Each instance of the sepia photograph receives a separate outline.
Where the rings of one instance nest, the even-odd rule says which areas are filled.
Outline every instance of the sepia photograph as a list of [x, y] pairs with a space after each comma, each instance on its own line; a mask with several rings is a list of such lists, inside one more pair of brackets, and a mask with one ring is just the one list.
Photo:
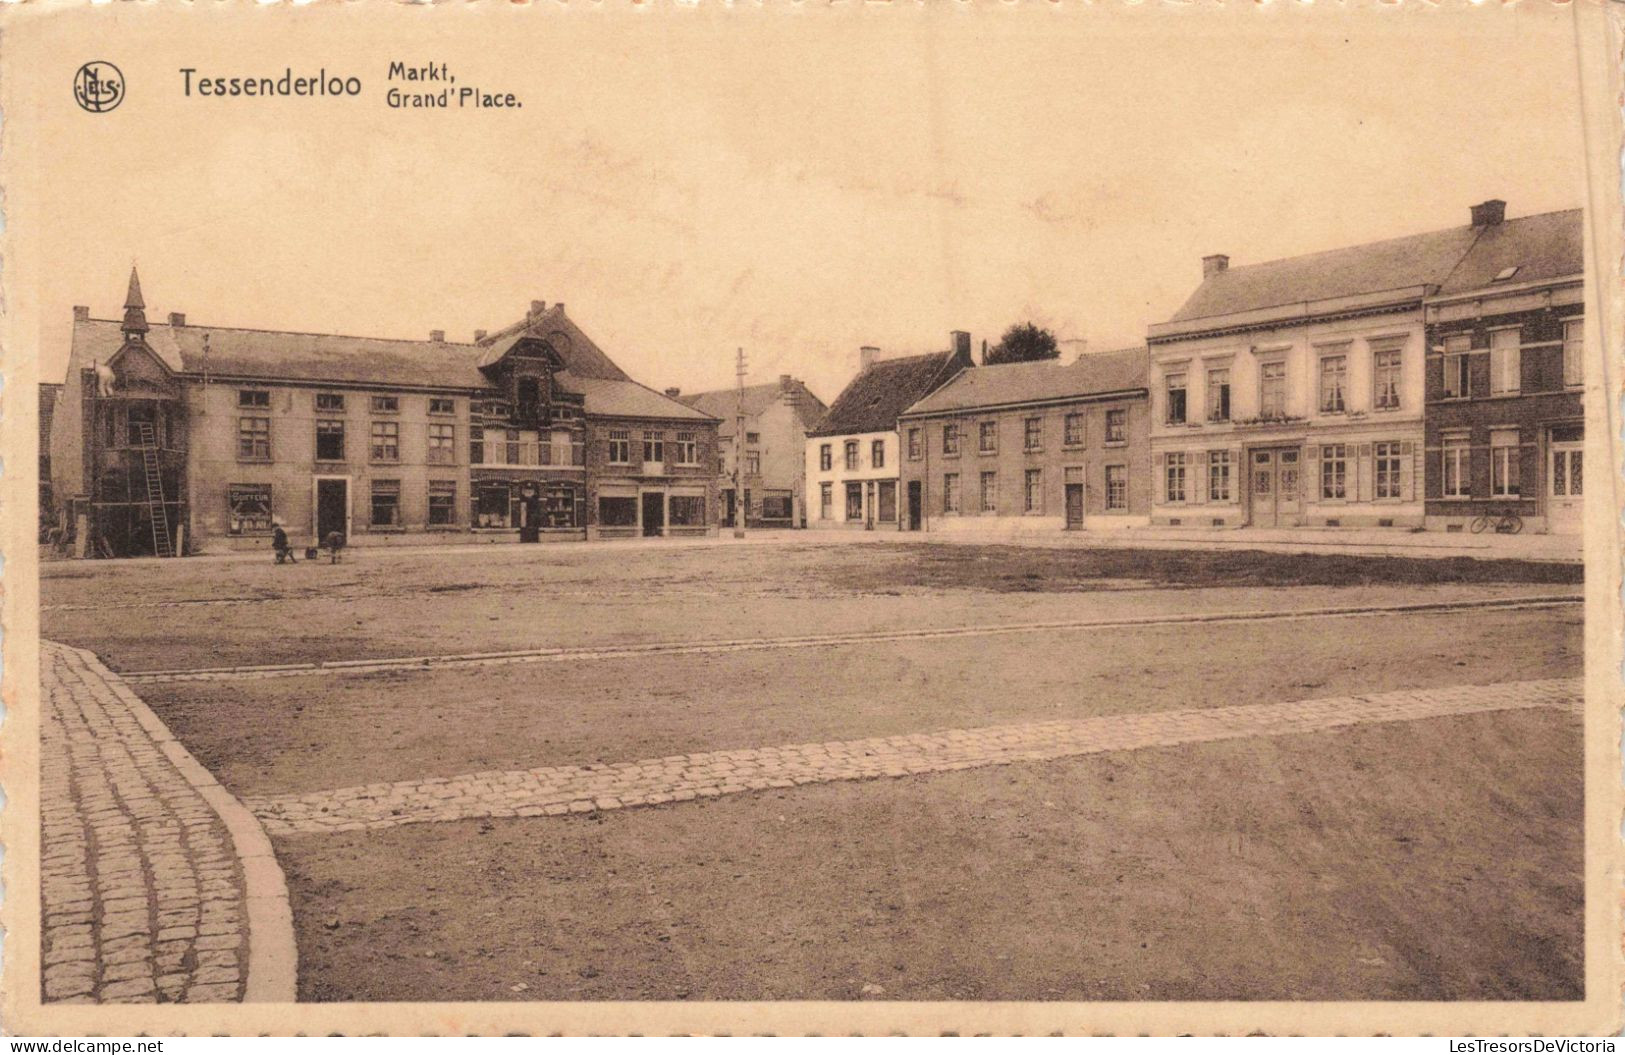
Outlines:
[[651, 1033], [1610, 1034], [1619, 1029], [1619, 13], [1594, 0], [1487, 5], [665, 4], [27, 5], [0, 14], [5, 346], [5, 1031], [14, 1035]]

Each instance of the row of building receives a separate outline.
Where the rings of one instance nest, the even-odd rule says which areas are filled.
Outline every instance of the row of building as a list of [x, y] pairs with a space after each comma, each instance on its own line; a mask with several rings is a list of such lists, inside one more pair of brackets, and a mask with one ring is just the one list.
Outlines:
[[299, 542], [340, 535], [353, 543], [604, 538], [715, 533], [719, 524], [935, 531], [998, 523], [1017, 530], [1106, 529], [1153, 523], [1205, 527], [1325, 525], [1460, 528], [1481, 512], [1515, 511], [1538, 530], [1578, 531], [1583, 483], [1583, 219], [1578, 209], [1508, 220], [1499, 200], [1475, 206], [1467, 226], [1273, 262], [1232, 268], [1224, 255], [1204, 258], [1202, 283], [1173, 318], [1149, 328], [1145, 346], [1036, 363], [979, 365], [966, 332], [937, 353], [890, 358], [864, 347], [856, 377], [828, 407], [799, 380], [694, 394], [636, 383], [566, 315], [564, 306], [536, 301], [518, 322], [467, 342], [409, 341], [190, 325], [180, 313], [152, 323], [133, 270], [122, 319], [96, 319], [75, 307], [69, 373], [41, 393], [41, 511], [51, 530], [86, 556], [162, 555], [261, 546], [277, 521]]

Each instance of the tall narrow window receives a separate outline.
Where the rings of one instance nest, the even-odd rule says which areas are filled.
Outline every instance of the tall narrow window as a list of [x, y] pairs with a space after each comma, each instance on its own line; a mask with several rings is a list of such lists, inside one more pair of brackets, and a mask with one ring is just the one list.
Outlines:
[[910, 427], [907, 434], [907, 447], [909, 460], [919, 460], [922, 456], [922, 447], [921, 430], [917, 427]]
[[984, 421], [979, 423], [979, 444], [978, 449], [980, 454], [989, 454], [996, 453], [998, 445], [998, 421]]
[[1042, 469], [1026, 469], [1024, 476], [1024, 511], [1028, 513], [1041, 514], [1044, 510], [1042, 479]]
[[660, 431], [645, 431], [642, 438], [643, 454], [643, 462], [648, 463], [663, 464], [666, 458], [665, 451], [664, 433]]
[[610, 429], [608, 435], [607, 459], [610, 464], [617, 465], [629, 464], [631, 459], [630, 436], [630, 429]]
[[1166, 455], [1164, 485], [1165, 501], [1172, 503], [1181, 503], [1186, 501], [1186, 456], [1184, 452], [1170, 452]]
[[1520, 460], [1519, 431], [1515, 429], [1497, 429], [1491, 431], [1491, 494], [1496, 497], [1516, 497], [1520, 495]]
[[846, 440], [843, 446], [844, 467], [846, 471], [856, 471], [859, 467], [859, 444], [857, 440]]
[[885, 468], [885, 443], [883, 439], [876, 439], [871, 441], [871, 467], [876, 469]]
[[942, 453], [946, 456], [958, 456], [960, 447], [958, 423], [947, 423], [942, 426]]
[[1209, 368], [1206, 375], [1207, 420], [1211, 422], [1227, 422], [1230, 417], [1230, 369], [1226, 367]]
[[829, 472], [832, 468], [832, 444], [825, 443], [820, 445], [820, 452], [819, 465], [820, 471]]
[[1374, 448], [1375, 497], [1379, 499], [1397, 499], [1401, 497], [1401, 444], [1397, 442], [1376, 442]]
[[1106, 444], [1121, 444], [1127, 442], [1126, 429], [1126, 409], [1119, 408], [1106, 410], [1105, 418], [1104, 440]]
[[1343, 413], [1346, 409], [1346, 390], [1348, 358], [1346, 354], [1321, 356], [1320, 363], [1319, 394], [1320, 398], [1319, 405], [1322, 413]]
[[1230, 450], [1217, 450], [1208, 452], [1208, 501], [1213, 502], [1227, 502], [1231, 500], [1232, 478], [1232, 459]]
[[1347, 470], [1347, 447], [1343, 444], [1330, 444], [1321, 446], [1321, 499], [1336, 500], [1346, 498]]
[[820, 486], [820, 519], [827, 520], [831, 519], [833, 514], [833, 485], [829, 482], [822, 482]]
[[1464, 398], [1470, 394], [1469, 354], [1471, 345], [1471, 338], [1467, 335], [1457, 335], [1445, 339], [1443, 359], [1442, 393], [1445, 398]]
[[1165, 420], [1167, 424], [1174, 425], [1184, 424], [1187, 419], [1187, 376], [1185, 372], [1168, 373], [1165, 377]]
[[1490, 335], [1491, 381], [1491, 395], [1514, 394], [1520, 390], [1521, 358], [1521, 335], [1517, 328], [1492, 331]]
[[1444, 437], [1442, 443], [1442, 495], [1447, 498], [1464, 498], [1470, 496], [1470, 450], [1469, 437], [1465, 434], [1452, 434]]
[[744, 474], [753, 476], [759, 475], [761, 471], [761, 456], [759, 451], [750, 450], [745, 453]]
[[677, 463], [683, 465], [698, 465], [698, 449], [695, 432], [684, 431], [676, 433], [675, 442]]
[[980, 511], [985, 514], [997, 514], [997, 472], [980, 472]]
[[1108, 465], [1104, 469], [1106, 498], [1105, 503], [1106, 509], [1113, 512], [1126, 511], [1128, 507], [1127, 476], [1126, 465]]
[[1373, 353], [1373, 408], [1379, 410], [1399, 408], [1401, 404], [1400, 393], [1402, 354], [1399, 349], [1382, 349]]
[[1584, 323], [1582, 319], [1573, 319], [1564, 322], [1563, 351], [1563, 380], [1566, 387], [1583, 384], [1583, 345]]
[[863, 485], [859, 482], [853, 481], [846, 484], [846, 520], [850, 522], [863, 520]]
[[958, 473], [948, 473], [943, 476], [943, 513], [948, 514], [958, 514], [960, 510], [959, 477]]
[[1085, 416], [1082, 412], [1068, 413], [1064, 419], [1063, 441], [1066, 446], [1073, 447], [1085, 445], [1086, 434], [1085, 429]]
[[1265, 420], [1285, 418], [1286, 414], [1286, 362], [1282, 360], [1275, 360], [1261, 363], [1259, 369], [1259, 416]]
[[1043, 419], [1038, 417], [1029, 417], [1024, 420], [1023, 445], [1025, 451], [1037, 451], [1042, 449], [1043, 443]]

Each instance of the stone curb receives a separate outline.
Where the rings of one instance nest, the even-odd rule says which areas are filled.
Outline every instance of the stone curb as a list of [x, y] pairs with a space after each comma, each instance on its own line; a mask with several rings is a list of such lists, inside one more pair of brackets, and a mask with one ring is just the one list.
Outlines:
[[519, 663], [602, 660], [652, 655], [695, 654], [955, 638], [1059, 631], [1349, 617], [1372, 615], [1441, 613], [1487, 609], [1511, 610], [1583, 603], [1583, 595], [1568, 594], [1369, 606], [1349, 606], [1279, 611], [1250, 611], [1160, 615], [1123, 618], [910, 629], [857, 634], [788, 636], [784, 637], [554, 648], [335, 661], [296, 664], [262, 665], [125, 672], [122, 678], [130, 683], [237, 680], [512, 664]]
[[292, 1003], [296, 1000], [297, 955], [292, 916], [285, 878], [276, 860], [269, 839], [257, 818], [210, 774], [173, 735], [157, 715], [134, 693], [119, 675], [109, 670], [92, 651], [59, 645], [75, 653], [129, 709], [139, 723], [192, 788], [215, 810], [231, 837], [244, 874], [249, 953], [242, 1001], [250, 1003]]

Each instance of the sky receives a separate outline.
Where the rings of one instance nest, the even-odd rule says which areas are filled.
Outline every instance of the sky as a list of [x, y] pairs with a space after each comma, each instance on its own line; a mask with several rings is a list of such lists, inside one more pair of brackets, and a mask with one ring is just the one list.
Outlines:
[[[7, 43], [35, 73], [5, 108], [9, 143], [30, 142], [35, 173], [6, 191], [12, 265], [30, 279], [18, 305], [37, 318], [41, 379], [60, 379], [75, 303], [116, 318], [132, 261], [139, 266], [150, 318], [181, 310], [197, 325], [460, 339], [513, 322], [533, 299], [556, 302], [628, 372], [648, 385], [694, 391], [733, 384], [735, 349], [746, 350], [752, 383], [793, 373], [828, 402], [853, 375], [861, 344], [897, 354], [942, 350], [955, 328], [992, 342], [1008, 324], [1031, 320], [1098, 350], [1138, 343], [1197, 287], [1203, 254], [1227, 253], [1235, 265], [1466, 223], [1470, 204], [1499, 196], [1515, 217], [1584, 203], [1573, 30], [1566, 9], [1546, 3], [1450, 12], [1413, 5], [1356, 16], [1326, 8], [961, 4], [669, 8], [323, 5], [237, 9], [119, 4], [32, 20]], [[392, 111], [383, 104], [388, 62], [446, 63], [458, 84], [517, 94], [524, 106], [507, 111]], [[208, 99], [182, 94], [181, 67], [221, 76], [278, 75], [287, 67], [361, 77], [359, 100]], [[79, 64], [94, 57], [120, 66], [129, 95], [108, 115], [79, 112], [68, 89]]]

